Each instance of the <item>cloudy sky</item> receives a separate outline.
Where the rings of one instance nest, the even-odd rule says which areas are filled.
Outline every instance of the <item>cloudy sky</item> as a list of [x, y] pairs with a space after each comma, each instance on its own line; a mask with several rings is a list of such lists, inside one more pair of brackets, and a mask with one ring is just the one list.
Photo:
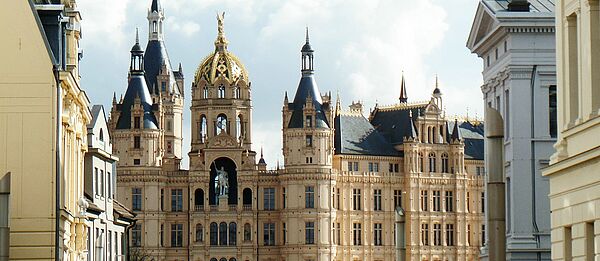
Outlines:
[[[397, 102], [401, 77], [404, 70], [410, 102], [428, 100], [435, 84], [435, 74], [439, 75], [439, 81], [448, 115], [482, 116], [483, 104], [480, 90], [482, 63], [465, 45], [477, 5], [477, 0], [218, 0], [161, 0], [165, 11], [165, 38], [172, 66], [182, 63], [185, 79], [186, 101], [184, 119], [184, 152], [189, 151], [190, 132], [189, 97], [194, 73], [201, 60], [213, 50], [216, 33], [216, 12], [225, 11], [225, 32], [230, 43], [229, 49], [243, 61], [250, 74], [253, 90], [253, 149], [258, 150], [264, 146], [265, 157], [270, 167], [274, 167], [277, 160], [282, 161], [281, 148], [281, 110], [285, 90], [293, 96], [300, 78], [300, 49], [304, 42], [305, 26], [310, 28], [311, 45], [315, 51], [316, 78], [321, 92], [339, 93], [343, 107], [358, 99], [366, 105], [366, 114], [375, 104], [388, 105]], [[139, 26], [141, 42], [145, 47], [148, 30], [146, 16], [151, 0], [107, 0], [99, 1], [79, 0], [78, 4], [83, 18], [83, 40], [84, 58], [81, 65], [82, 84], [93, 104], [103, 104], [109, 111], [114, 91], [119, 96], [126, 91], [129, 51], [135, 40], [135, 28]], [[187, 169], [187, 158], [182, 165]]]

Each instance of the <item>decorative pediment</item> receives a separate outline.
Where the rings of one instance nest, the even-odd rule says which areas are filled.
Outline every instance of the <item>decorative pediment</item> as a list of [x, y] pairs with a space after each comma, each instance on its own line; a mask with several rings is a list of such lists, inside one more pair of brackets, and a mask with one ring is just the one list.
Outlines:
[[483, 3], [479, 3], [479, 4], [474, 20], [468, 40], [467, 45], [468, 48], [473, 51], [476, 46], [480, 44], [483, 39], [492, 33], [494, 29], [498, 26], [498, 22], [484, 5]]

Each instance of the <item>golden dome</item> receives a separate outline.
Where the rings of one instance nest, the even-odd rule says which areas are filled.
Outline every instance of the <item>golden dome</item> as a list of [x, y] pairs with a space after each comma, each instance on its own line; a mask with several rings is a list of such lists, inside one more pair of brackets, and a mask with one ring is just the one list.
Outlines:
[[195, 76], [195, 83], [197, 84], [203, 79], [210, 84], [214, 84], [216, 80], [222, 77], [230, 84], [234, 83], [240, 80], [248, 81], [248, 73], [240, 59], [232, 53], [227, 50], [227, 46], [228, 42], [224, 35], [223, 26], [224, 13], [217, 16], [218, 24], [218, 35], [215, 44], [215, 51], [204, 59], [203, 60], [197, 70]]

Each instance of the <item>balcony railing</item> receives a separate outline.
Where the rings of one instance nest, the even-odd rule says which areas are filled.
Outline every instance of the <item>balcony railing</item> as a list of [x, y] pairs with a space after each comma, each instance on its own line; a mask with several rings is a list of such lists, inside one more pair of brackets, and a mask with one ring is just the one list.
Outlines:
[[204, 205], [195, 205], [195, 211], [204, 211]]
[[243, 205], [243, 209], [244, 211], [248, 211], [252, 210], [252, 204], [245, 204]]

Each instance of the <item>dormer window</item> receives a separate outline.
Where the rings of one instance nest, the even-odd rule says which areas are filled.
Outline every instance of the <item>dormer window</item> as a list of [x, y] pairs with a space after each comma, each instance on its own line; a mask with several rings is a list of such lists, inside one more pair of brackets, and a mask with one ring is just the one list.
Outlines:
[[305, 124], [306, 128], [312, 128], [312, 116], [306, 116]]

